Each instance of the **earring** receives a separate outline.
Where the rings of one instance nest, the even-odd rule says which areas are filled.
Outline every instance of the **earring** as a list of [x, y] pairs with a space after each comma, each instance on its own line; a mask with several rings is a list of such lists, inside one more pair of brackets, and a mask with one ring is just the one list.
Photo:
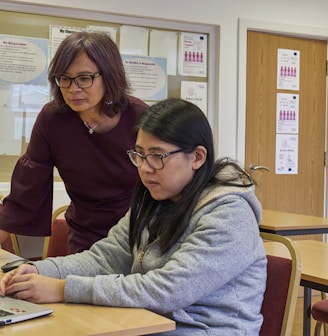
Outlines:
[[104, 98], [105, 105], [109, 106], [110, 105], [112, 104], [112, 100], [110, 98], [108, 94], [106, 94], [106, 96]]

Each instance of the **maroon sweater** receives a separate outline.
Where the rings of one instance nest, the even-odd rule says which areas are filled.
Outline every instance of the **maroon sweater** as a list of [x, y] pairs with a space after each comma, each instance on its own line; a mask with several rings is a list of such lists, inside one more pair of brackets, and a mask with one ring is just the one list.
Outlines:
[[90, 134], [76, 112], [69, 110], [64, 113], [55, 113], [52, 103], [46, 104], [39, 114], [34, 126], [26, 153], [18, 160], [12, 176], [11, 191], [4, 201], [4, 205], [0, 212], [0, 229], [22, 235], [43, 236], [51, 234], [51, 219], [53, 199], [53, 168], [56, 166], [72, 202], [66, 213], [66, 218], [70, 228], [69, 239], [69, 252], [73, 253], [87, 249], [96, 241], [107, 235], [108, 231], [125, 213], [130, 205], [130, 200], [137, 177], [137, 170], [130, 162], [126, 151], [134, 147], [136, 138], [133, 129], [136, 119], [147, 105], [138, 99], [131, 97], [131, 104], [122, 114], [118, 125], [109, 132], [102, 134]]

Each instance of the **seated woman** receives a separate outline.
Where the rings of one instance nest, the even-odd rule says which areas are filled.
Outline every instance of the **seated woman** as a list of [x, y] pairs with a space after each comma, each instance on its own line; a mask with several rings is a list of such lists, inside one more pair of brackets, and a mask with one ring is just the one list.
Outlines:
[[135, 147], [127, 152], [133, 164], [138, 168], [139, 178], [129, 212], [109, 232], [108, 236], [93, 245], [89, 250], [65, 257], [49, 258], [31, 265], [24, 265], [6, 274], [0, 282], [1, 293], [37, 303], [68, 302], [125, 307], [142, 307], [176, 320], [176, 331], [162, 333], [171, 336], [258, 335], [262, 323], [261, 306], [266, 285], [266, 255], [259, 233], [258, 224], [261, 218], [261, 206], [254, 192], [254, 183], [248, 174], [234, 162], [228, 159], [215, 160], [212, 132], [206, 117], [198, 107], [189, 102], [174, 98], [169, 98], [147, 109], [136, 125], [137, 137]]

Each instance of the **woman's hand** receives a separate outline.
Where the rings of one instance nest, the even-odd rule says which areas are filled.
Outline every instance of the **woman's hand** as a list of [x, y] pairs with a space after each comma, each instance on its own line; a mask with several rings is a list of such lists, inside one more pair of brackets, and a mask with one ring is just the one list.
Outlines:
[[16, 269], [7, 273], [0, 282], [0, 289], [2, 293], [6, 295], [36, 303], [47, 303], [60, 302], [64, 301], [64, 294], [65, 280], [52, 278], [38, 274], [36, 267], [32, 265], [25, 265], [20, 266]]
[[6, 294], [6, 289], [10, 284], [12, 280], [12, 279], [15, 275], [19, 275], [31, 273], [38, 273], [37, 269], [34, 265], [26, 264], [23, 265], [5, 274], [0, 281], [0, 292], [5, 295]]

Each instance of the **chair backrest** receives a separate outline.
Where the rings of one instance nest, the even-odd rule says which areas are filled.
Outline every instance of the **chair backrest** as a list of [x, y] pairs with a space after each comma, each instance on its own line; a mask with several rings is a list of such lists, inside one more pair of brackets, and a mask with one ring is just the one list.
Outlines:
[[[63, 218], [59, 217], [67, 210], [68, 204], [59, 208], [53, 212], [52, 217], [52, 232], [51, 236], [47, 237], [33, 237], [21, 236], [26, 240], [23, 245], [30, 245], [35, 243], [39, 244], [38, 239], [40, 238], [44, 239], [42, 244], [42, 240], [40, 242], [42, 249], [42, 256], [38, 254], [38, 257], [31, 257], [23, 255], [24, 247], [21, 250], [20, 241], [19, 236], [15, 234], [10, 234], [10, 236], [0, 247], [4, 249], [19, 256], [25, 257], [34, 260], [38, 260], [41, 258], [43, 259], [48, 256], [63, 256], [68, 254], [68, 245], [67, 241], [68, 233], [68, 226], [66, 221], [64, 217]], [[3, 196], [0, 192], [0, 209], [2, 206]]]
[[[21, 253], [18, 242], [17, 237], [15, 234], [10, 234], [8, 238], [1, 244], [1, 248], [2, 248], [7, 251], [17, 255], [20, 256], [21, 254]], [[3, 205], [3, 201], [4, 197], [0, 192], [0, 209]]]
[[[13, 245], [11, 237], [10, 236], [1, 244], [1, 248], [9, 252], [14, 253], [16, 252]], [[4, 197], [2, 193], [0, 191], [0, 209], [2, 208], [2, 204]]]
[[286, 247], [290, 254], [290, 258], [281, 257], [277, 256], [267, 255], [268, 264], [267, 265], [267, 283], [262, 306], [261, 312], [264, 318], [260, 333], [260, 336], [291, 336], [292, 330], [301, 276], [301, 257], [294, 243], [290, 238], [268, 233], [261, 233], [262, 240], [275, 241], [281, 243]]
[[12, 243], [12, 240], [10, 236], [1, 244], [1, 248], [11, 253], [16, 254], [16, 252]]
[[66, 205], [59, 208], [53, 212], [52, 217], [52, 231], [51, 236], [45, 237], [42, 256], [42, 260], [48, 257], [63, 256], [68, 255], [68, 233], [69, 229], [65, 218], [60, 216], [66, 212], [68, 205]]

